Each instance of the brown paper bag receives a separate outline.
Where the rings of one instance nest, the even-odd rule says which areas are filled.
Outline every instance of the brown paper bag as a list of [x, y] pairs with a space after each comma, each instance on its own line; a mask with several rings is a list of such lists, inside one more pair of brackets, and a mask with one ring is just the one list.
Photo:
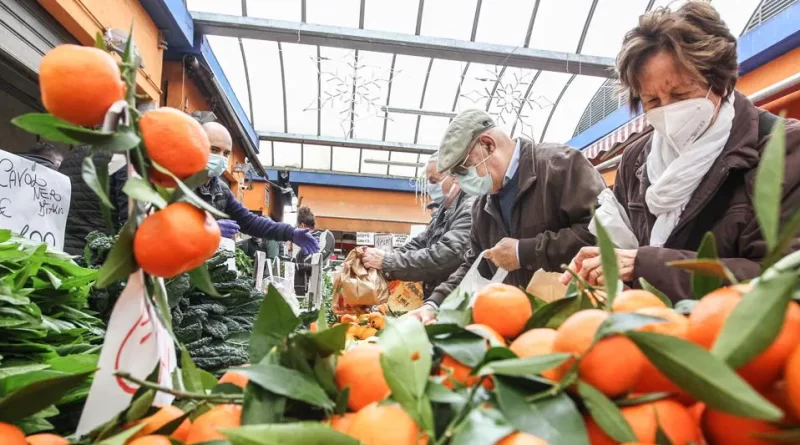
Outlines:
[[395, 280], [389, 282], [389, 291], [388, 308], [393, 312], [404, 313], [419, 308], [423, 303], [423, 288], [422, 283]]
[[551, 272], [547, 272], [542, 269], [540, 269], [535, 272], [526, 289], [527, 292], [539, 298], [548, 303], [558, 299], [563, 298], [568, 288], [560, 282], [561, 273]]
[[365, 268], [360, 260], [364, 250], [363, 248], [357, 248], [350, 252], [343, 263], [340, 271], [335, 274], [334, 283], [333, 300], [340, 309], [346, 306], [369, 306], [382, 304], [388, 302], [389, 294], [387, 282], [378, 270]]

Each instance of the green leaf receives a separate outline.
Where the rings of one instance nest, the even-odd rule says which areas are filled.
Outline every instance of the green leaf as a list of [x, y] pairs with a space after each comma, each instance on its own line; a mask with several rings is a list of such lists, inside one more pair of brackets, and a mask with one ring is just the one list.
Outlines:
[[72, 389], [83, 384], [89, 376], [93, 374], [95, 370], [77, 374], [59, 376], [48, 379], [37, 381], [7, 395], [0, 400], [0, 421], [12, 423], [34, 414], [56, 403]]
[[[276, 394], [250, 382], [245, 386], [242, 416], [242, 425], [248, 425], [270, 423], [278, 423], [283, 421], [283, 416], [287, 402], [287, 398]], [[273, 350], [259, 363], [264, 364], [268, 364], [277, 365], [280, 361], [280, 355], [277, 351]]]
[[256, 363], [261, 361], [273, 346], [283, 343], [285, 338], [300, 324], [300, 320], [294, 313], [291, 308], [275, 287], [270, 284], [269, 288], [262, 302], [258, 315], [254, 324], [250, 340], [250, 356], [251, 362]]
[[213, 297], [222, 297], [215, 288], [205, 263], [204, 263], [196, 268], [189, 271], [188, 274], [193, 285], [202, 292]]
[[47, 364], [26, 364], [24, 365], [10, 366], [6, 366], [0, 367], [0, 380], [16, 375], [20, 375], [42, 370], [46, 369], [51, 366]]
[[747, 363], [769, 347], [781, 331], [786, 315], [787, 308], [792, 298], [792, 294], [798, 279], [796, 272], [784, 272], [770, 278], [761, 280], [751, 291], [746, 293], [727, 319], [711, 350], [712, 354], [724, 361], [733, 369], [737, 369]]
[[177, 418], [171, 420], [162, 426], [152, 433], [152, 435], [162, 435], [169, 436], [174, 432], [192, 415], [191, 411], [185, 413]]
[[95, 287], [102, 289], [117, 281], [127, 279], [131, 274], [137, 270], [138, 266], [133, 255], [133, 241], [136, 229], [134, 220], [129, 218], [123, 227], [117, 240], [108, 255], [103, 265], [99, 270]]
[[481, 368], [477, 375], [500, 375], [521, 377], [538, 374], [546, 370], [554, 368], [560, 365], [570, 359], [572, 355], [567, 353], [554, 353], [530, 357], [501, 360], [491, 362]]
[[781, 118], [775, 123], [768, 141], [762, 153], [757, 169], [753, 193], [753, 201], [755, 213], [765, 241], [770, 250], [776, 249], [778, 242], [778, 235], [782, 194], [782, 188], [785, 171], [785, 121]]
[[602, 393], [592, 386], [582, 381], [578, 381], [578, 391], [585, 404], [594, 420], [605, 433], [619, 443], [636, 442], [637, 439], [632, 429], [615, 404]]
[[466, 398], [462, 395], [449, 389], [442, 384], [431, 380], [429, 380], [426, 389], [426, 393], [429, 400], [434, 403], [451, 404], [462, 404], [466, 402]]
[[601, 267], [606, 281], [607, 303], [607, 307], [611, 308], [613, 301], [621, 289], [620, 285], [617, 259], [616, 252], [614, 245], [605, 229], [599, 221], [595, 219], [597, 234], [597, 242], [600, 250], [600, 254], [602, 263]]
[[631, 312], [618, 312], [612, 313], [603, 322], [598, 329], [595, 335], [596, 341], [608, 336], [619, 334], [638, 329], [645, 326], [668, 321], [661, 318], [648, 315]]
[[[350, 325], [346, 323], [341, 323], [329, 329], [315, 333], [301, 333], [296, 335], [295, 340], [300, 341], [306, 345], [312, 346], [306, 349], [312, 350], [323, 357], [342, 351], [346, 343], [346, 335]], [[319, 312], [324, 314], [324, 310]]]
[[139, 145], [141, 140], [137, 134], [129, 127], [122, 127], [114, 133], [97, 131], [82, 127], [66, 127], [59, 125], [60, 130], [69, 137], [79, 140], [83, 143], [91, 146], [94, 151], [115, 152], [125, 152]]
[[108, 51], [108, 48], [105, 42], [103, 35], [99, 30], [95, 35], [95, 47], [104, 51]]
[[140, 177], [130, 177], [126, 182], [123, 188], [123, 192], [130, 198], [147, 203], [151, 203], [161, 210], [166, 207], [167, 203], [155, 189], [146, 181]]
[[47, 113], [28, 113], [10, 120], [12, 124], [30, 133], [36, 134], [47, 140], [54, 142], [60, 142], [71, 145], [83, 145], [82, 141], [70, 137], [63, 132], [64, 127], [72, 126], [72, 124], [57, 118]]
[[423, 324], [417, 319], [413, 317], [403, 317], [398, 319], [387, 318], [385, 328], [379, 340], [383, 352], [380, 358], [383, 373], [394, 399], [399, 402], [424, 431], [432, 433], [433, 429], [433, 423], [432, 412], [425, 396], [425, 392], [432, 364], [431, 351], [432, 347], [429, 341]]
[[550, 302], [538, 309], [531, 317], [526, 324], [526, 330], [537, 328], [552, 327], [557, 327], [568, 317], [581, 309], [581, 297], [576, 296], [570, 296]]
[[521, 392], [520, 387], [507, 377], [496, 377], [495, 382], [495, 393], [498, 405], [515, 429], [535, 435], [551, 444], [589, 445], [584, 422], [579, 410], [571, 399], [564, 393], [530, 402], [526, 399], [530, 394]]
[[82, 177], [87, 186], [97, 195], [103, 205], [109, 208], [114, 208], [108, 197], [108, 180], [107, 169], [105, 176], [99, 175], [94, 163], [91, 155], [89, 155], [84, 158], [82, 165]]
[[[201, 209], [206, 211], [219, 218], [226, 219], [230, 217], [226, 214], [218, 210], [212, 205], [202, 199], [195, 194], [194, 191], [185, 184], [176, 176], [168, 170], [154, 162], [152, 162], [154, 168], [161, 173], [165, 174], [172, 178], [176, 183], [179, 190], [180, 190], [182, 195], [179, 199], [187, 202]], [[177, 200], [174, 197], [173, 202]]]
[[671, 441], [664, 430], [663, 431], [662, 425], [659, 418], [658, 419], [658, 414], [656, 410], [654, 410], [656, 417], [657, 424], [656, 437], [656, 445], [673, 445]]
[[717, 259], [701, 259], [691, 259], [668, 262], [666, 266], [675, 267], [689, 271], [695, 274], [700, 274], [711, 277], [712, 276], [727, 279], [730, 283], [737, 284], [738, 281], [733, 274], [723, 262]]
[[778, 432], [757, 432], [751, 433], [751, 437], [764, 439], [770, 442], [779, 443], [795, 444], [800, 442], [800, 427], [793, 427], [793, 428], [782, 430]]
[[349, 397], [349, 386], [340, 391], [336, 399], [335, 404], [335, 413], [340, 415], [346, 413], [348, 409], [347, 405]]
[[196, 368], [197, 372], [200, 377], [202, 386], [204, 391], [208, 391], [217, 386], [218, 382], [214, 375], [202, 369]]
[[319, 310], [317, 316], [317, 333], [321, 333], [329, 328], [328, 324], [327, 315], [327, 310]]
[[140, 423], [113, 436], [103, 440], [99, 442], [99, 445], [125, 445], [127, 441], [147, 425], [144, 423]]
[[795, 241], [797, 236], [800, 231], [800, 209], [796, 209], [794, 212], [784, 224], [782, 229], [776, 246], [762, 262], [762, 270], [765, 270], [777, 262], [790, 248]]
[[486, 354], [486, 339], [468, 331], [464, 331], [462, 334], [454, 335], [441, 339], [434, 339], [433, 343], [447, 354], [459, 362], [470, 367], [476, 367]]
[[[696, 271], [692, 273], [692, 288], [693, 294], [696, 298], [700, 298], [717, 289], [722, 286], [722, 278], [714, 275], [705, 275], [700, 272]], [[718, 260], [718, 256], [715, 238], [711, 232], [707, 232], [704, 237], [698, 249], [696, 258], [701, 259], [705, 259]]]
[[[199, 172], [183, 180], [183, 183], [188, 189], [193, 190], [197, 189], [200, 185], [206, 182], [209, 178], [208, 170], [204, 169]], [[172, 194], [170, 199], [170, 203], [176, 202], [182, 199], [185, 195], [182, 188], [176, 188]]]
[[278, 365], [260, 363], [248, 367], [232, 368], [236, 371], [247, 376], [251, 382], [276, 394], [324, 408], [332, 409], [334, 404], [319, 384], [301, 372]]
[[463, 423], [459, 426], [450, 445], [462, 445], [493, 444], [514, 431], [512, 427], [499, 411], [491, 408], [478, 407], [470, 411]]
[[334, 430], [329, 426], [319, 422], [296, 422], [296, 423], [253, 425], [242, 426], [234, 429], [224, 429], [220, 431], [230, 440], [233, 445], [358, 445], [360, 441]]
[[201, 393], [201, 394], [205, 392], [205, 390], [201, 375], [199, 373], [197, 368], [192, 360], [190, 355], [184, 346], [180, 344], [180, 361], [181, 365], [180, 367], [181, 375], [184, 387], [188, 392]]
[[339, 392], [335, 382], [335, 357], [331, 356], [323, 358], [318, 356], [314, 361], [313, 372], [317, 381], [331, 397], [336, 398]]
[[615, 404], [620, 407], [629, 406], [634, 406], [642, 404], [651, 403], [660, 400], [673, 397], [674, 394], [667, 392], [660, 392], [658, 393], [652, 393], [644, 394], [633, 397], [629, 397], [624, 399], [616, 400]]
[[642, 289], [650, 292], [657, 296], [668, 308], [672, 308], [673, 304], [671, 300], [662, 292], [651, 284], [642, 276], [639, 280]]
[[647, 332], [630, 331], [626, 334], [638, 347], [652, 364], [668, 378], [694, 398], [705, 403], [710, 408], [737, 416], [776, 421], [782, 417], [782, 412], [755, 391], [724, 363], [699, 346], [675, 337]]

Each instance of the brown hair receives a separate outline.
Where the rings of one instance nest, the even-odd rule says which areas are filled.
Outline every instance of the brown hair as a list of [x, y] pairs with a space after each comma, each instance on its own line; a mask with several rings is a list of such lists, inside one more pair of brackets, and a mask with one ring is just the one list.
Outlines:
[[620, 80], [623, 86], [629, 89], [629, 106], [634, 112], [639, 108], [641, 86], [638, 78], [643, 64], [652, 56], [661, 51], [667, 51], [673, 55], [677, 65], [699, 79], [706, 80], [713, 92], [724, 99], [733, 92], [738, 76], [737, 47], [736, 39], [713, 7], [705, 1], [691, 0], [675, 11], [665, 8], [659, 8], [640, 17], [638, 26], [627, 32], [623, 41], [623, 47], [617, 57], [616, 68]]
[[315, 216], [309, 207], [305, 206], [301, 206], [298, 210], [297, 216], [296, 220], [298, 225], [302, 224], [306, 227], [311, 229], [315, 229]]

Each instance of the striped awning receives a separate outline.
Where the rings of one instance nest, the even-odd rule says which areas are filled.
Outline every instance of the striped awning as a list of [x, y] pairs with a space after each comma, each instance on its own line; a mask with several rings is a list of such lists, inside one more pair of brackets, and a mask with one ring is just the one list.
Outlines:
[[597, 141], [582, 151], [585, 157], [591, 160], [606, 152], [609, 152], [619, 144], [623, 143], [633, 135], [643, 131], [648, 126], [644, 113], [626, 123]]

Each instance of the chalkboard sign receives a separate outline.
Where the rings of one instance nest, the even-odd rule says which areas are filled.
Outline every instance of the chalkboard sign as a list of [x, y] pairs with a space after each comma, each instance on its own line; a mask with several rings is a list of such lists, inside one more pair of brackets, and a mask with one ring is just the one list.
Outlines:
[[0, 149], [0, 228], [9, 229], [32, 241], [44, 242], [59, 250], [63, 250], [66, 224], [70, 204], [71, 184], [68, 177], [44, 166]]

